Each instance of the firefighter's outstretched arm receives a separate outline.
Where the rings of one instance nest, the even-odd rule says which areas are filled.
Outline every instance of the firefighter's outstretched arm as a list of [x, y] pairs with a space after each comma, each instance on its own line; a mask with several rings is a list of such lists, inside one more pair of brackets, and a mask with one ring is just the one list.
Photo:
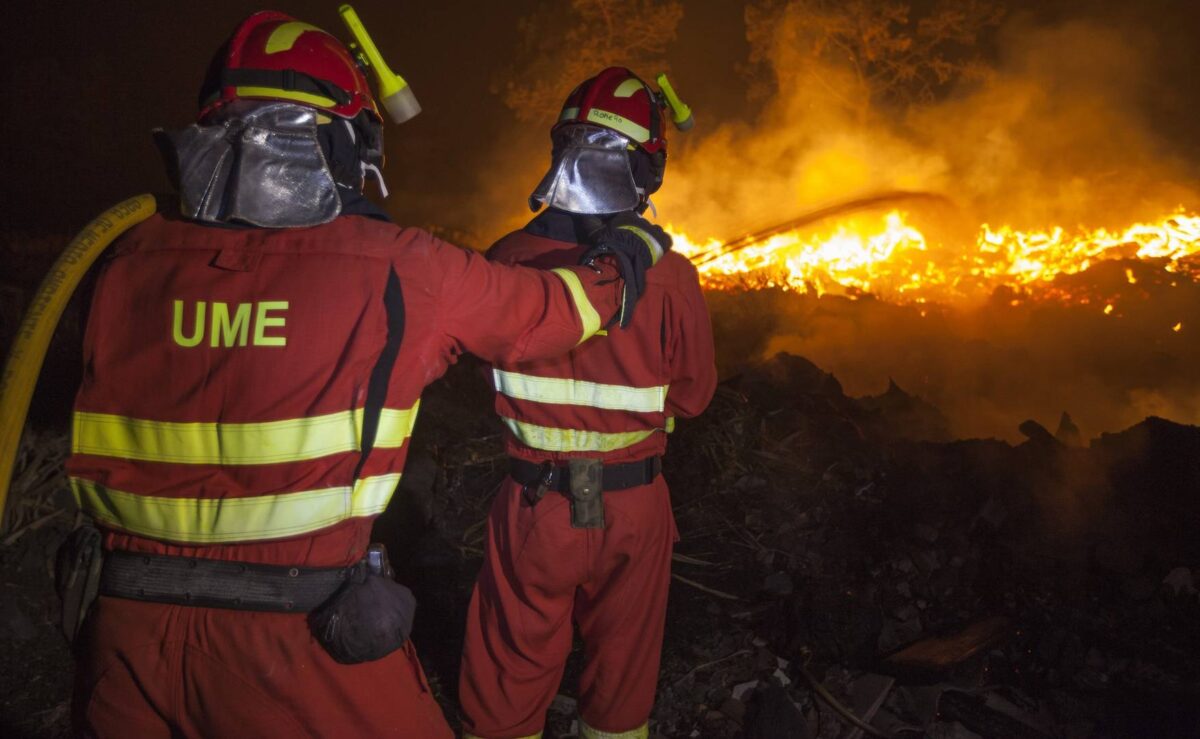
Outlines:
[[662, 255], [640, 238], [611, 241], [586, 264], [545, 271], [488, 262], [483, 256], [439, 241], [430, 257], [441, 263], [433, 274], [441, 274], [439, 313], [442, 332], [456, 341], [462, 348], [486, 360], [514, 362], [550, 357], [565, 353], [620, 318], [623, 311], [631, 311], [644, 284], [644, 274]]

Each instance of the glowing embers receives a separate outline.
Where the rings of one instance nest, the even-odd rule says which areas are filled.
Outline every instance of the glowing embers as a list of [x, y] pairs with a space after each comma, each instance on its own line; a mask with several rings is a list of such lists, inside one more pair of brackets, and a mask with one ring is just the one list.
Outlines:
[[[1113, 260], [1150, 260], [1168, 271], [1197, 275], [1200, 267], [1192, 258], [1200, 255], [1200, 216], [1180, 212], [1152, 223], [1137, 223], [1121, 231], [1053, 228], [1042, 231], [1022, 231], [1007, 227], [981, 226], [974, 243], [965, 248], [931, 243], [897, 210], [880, 217], [858, 217], [840, 221], [830, 230], [811, 229], [780, 234], [738, 249], [727, 249], [717, 239], [700, 244], [675, 231], [675, 249], [695, 262], [707, 289], [753, 289], [776, 286], [803, 292], [850, 294], [872, 293], [899, 302], [941, 301], [987, 297], [998, 287], [1015, 288], [1034, 297], [1071, 300], [1070, 293], [1052, 286], [1057, 277], [1082, 273], [1099, 262]], [[1124, 270], [1128, 285], [1138, 284], [1131, 269]]]
[[780, 286], [805, 292], [850, 291], [871, 292], [879, 282], [883, 290], [904, 292], [920, 285], [925, 278], [923, 269], [907, 269], [928, 259], [913, 260], [913, 254], [926, 251], [925, 235], [906, 223], [901, 213], [893, 210], [882, 219], [854, 219], [841, 222], [832, 233], [819, 234], [792, 232], [777, 235], [737, 250], [719, 253], [723, 246], [714, 240], [702, 245], [693, 244], [684, 234], [675, 235], [675, 249], [691, 259], [704, 255], [698, 267], [706, 286], [716, 288]]
[[[997, 277], [1007, 276], [1013, 278], [1011, 285], [1024, 285], [1039, 281], [1048, 282], [1062, 274], [1073, 274], [1084, 271], [1098, 261], [1116, 259], [1164, 260], [1169, 271], [1177, 271], [1179, 261], [1200, 252], [1200, 217], [1179, 212], [1156, 223], [1137, 223], [1118, 233], [1102, 229], [1069, 233], [1060, 226], [1045, 232], [1021, 232], [1006, 226], [993, 231], [986, 223], [981, 229], [979, 242], [980, 253], [993, 255], [997, 258], [982, 268], [981, 274]], [[1132, 270], [1126, 269], [1126, 277], [1130, 284], [1137, 284]]]

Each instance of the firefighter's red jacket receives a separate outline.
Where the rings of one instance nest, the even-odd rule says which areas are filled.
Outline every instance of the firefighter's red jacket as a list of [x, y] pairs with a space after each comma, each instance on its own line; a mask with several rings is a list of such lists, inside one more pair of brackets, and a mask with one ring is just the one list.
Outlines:
[[[495, 409], [506, 427], [507, 445], [510, 455], [534, 461], [589, 457], [615, 463], [663, 454], [676, 418], [697, 416], [711, 400], [717, 381], [711, 325], [694, 265], [677, 253], [669, 252], [647, 275], [647, 288], [638, 303], [633, 321], [625, 330], [612, 326], [565, 354], [545, 358], [505, 357], [495, 362], [491, 372], [496, 395]], [[576, 263], [584, 249], [574, 241], [566, 215], [551, 211], [540, 216], [525, 230], [513, 232], [495, 244], [487, 254], [491, 261], [553, 269]]]
[[495, 264], [420, 231], [358, 216], [345, 216], [315, 228], [278, 230], [215, 228], [157, 214], [122, 237], [100, 274], [85, 336], [83, 380], [74, 410], [70, 484], [80, 505], [105, 529], [108, 548], [281, 564], [340, 567], [362, 557], [374, 517], [384, 510], [401, 476], [422, 390], [465, 350], [491, 361], [510, 363], [561, 354], [591, 336], [619, 307], [620, 282], [611, 266], [543, 271]]

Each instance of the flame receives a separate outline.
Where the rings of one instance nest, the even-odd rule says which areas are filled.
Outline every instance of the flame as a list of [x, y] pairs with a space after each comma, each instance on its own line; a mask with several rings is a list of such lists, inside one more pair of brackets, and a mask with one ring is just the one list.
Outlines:
[[[1138, 223], [1121, 230], [1051, 227], [1041, 231], [1021, 231], [1008, 226], [981, 225], [974, 243], [963, 249], [931, 244], [923, 233], [908, 222], [906, 214], [894, 210], [881, 217], [844, 219], [826, 231], [804, 230], [775, 235], [742, 248], [731, 249], [719, 240], [697, 241], [671, 226], [676, 251], [693, 260], [707, 289], [725, 290], [776, 287], [808, 293], [856, 295], [870, 293], [900, 302], [944, 301], [988, 295], [1003, 285], [1025, 294], [1052, 293], [1051, 286], [1061, 276], [1081, 273], [1105, 260], [1139, 260], [1157, 264], [1169, 272], [1200, 275], [1200, 265], [1188, 259], [1200, 253], [1200, 216], [1180, 210], [1154, 222]], [[1139, 282], [1132, 268], [1124, 270], [1129, 285]]]

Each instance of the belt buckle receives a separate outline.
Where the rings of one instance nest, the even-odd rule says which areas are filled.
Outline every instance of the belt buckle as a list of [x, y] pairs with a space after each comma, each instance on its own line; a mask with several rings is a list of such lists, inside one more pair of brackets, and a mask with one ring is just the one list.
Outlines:
[[367, 573], [373, 575], [386, 577], [390, 579], [394, 579], [394, 570], [390, 562], [385, 545], [381, 543], [373, 543], [368, 548], [364, 559]]

